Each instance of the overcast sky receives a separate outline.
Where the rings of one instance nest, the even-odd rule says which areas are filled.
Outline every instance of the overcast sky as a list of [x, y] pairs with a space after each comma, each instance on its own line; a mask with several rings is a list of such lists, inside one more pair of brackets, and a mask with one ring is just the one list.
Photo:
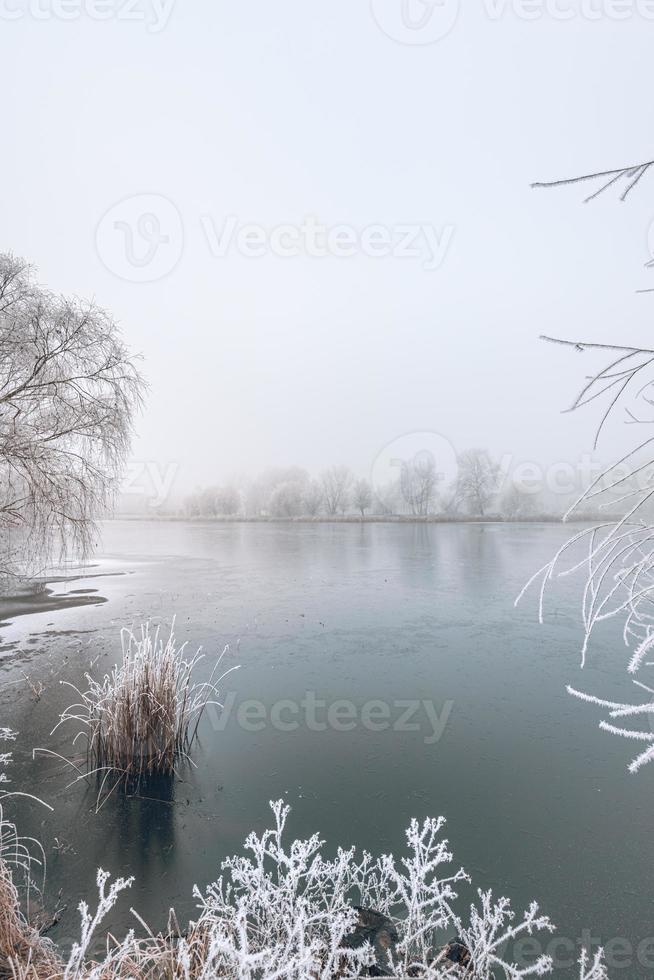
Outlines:
[[654, 296], [635, 293], [654, 284], [654, 272], [646, 269], [654, 174], [622, 205], [614, 192], [584, 207], [584, 188], [532, 191], [529, 182], [646, 161], [654, 154], [649, 128], [654, 10], [648, 0], [560, 0], [540, 9], [537, 0], [469, 2], [458, 14], [453, 0], [429, 8], [417, 0], [299, 0], [163, 0], [0, 0], [0, 69], [3, 81], [1, 245], [35, 262], [41, 281], [58, 290], [92, 296], [115, 314], [132, 349], [142, 352], [151, 389], [134, 448], [136, 459], [178, 463], [181, 488], [269, 465], [347, 463], [363, 473], [383, 447], [408, 431], [436, 431], [460, 448], [476, 444], [529, 459], [572, 459], [591, 447], [593, 414], [561, 415], [581, 379], [588, 359], [538, 342], [540, 332], [599, 342], [652, 343]]

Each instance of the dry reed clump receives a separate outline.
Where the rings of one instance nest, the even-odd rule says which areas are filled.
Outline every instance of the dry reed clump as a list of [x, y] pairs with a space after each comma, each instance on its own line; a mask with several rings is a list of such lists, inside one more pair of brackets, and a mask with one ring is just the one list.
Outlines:
[[64, 722], [74, 721], [84, 726], [75, 737], [84, 734], [87, 738], [87, 761], [90, 772], [101, 775], [103, 785], [109, 777], [117, 777], [117, 782], [132, 784], [152, 776], [173, 777], [180, 759], [188, 758], [190, 749], [197, 735], [199, 723], [208, 704], [221, 705], [217, 699], [219, 682], [236, 667], [229, 668], [219, 678], [215, 678], [228, 646], [222, 650], [207, 682], [193, 683], [192, 674], [203, 656], [200, 649], [188, 660], [185, 655], [186, 643], [177, 647], [173, 622], [168, 638], [164, 640], [159, 626], [152, 633], [149, 622], [141, 626], [139, 636], [129, 629], [121, 630], [122, 662], [99, 682], [87, 674], [88, 689], [82, 692], [72, 684], [81, 701], [66, 708], [55, 730]]
[[18, 891], [14, 883], [11, 867], [4, 859], [0, 859], [0, 977], [5, 978], [13, 977], [29, 980], [61, 975], [63, 971], [63, 961], [53, 944], [39, 933], [38, 929], [27, 921], [21, 909]]
[[[29, 907], [30, 892], [37, 888], [31, 876], [40, 869], [43, 885], [45, 878], [45, 860], [42, 848], [36, 841], [19, 835], [14, 823], [5, 816], [4, 801], [13, 796], [24, 796], [29, 794], [7, 792], [3, 788], [0, 792], [0, 978], [46, 978], [61, 971], [63, 962], [54, 945], [42, 936], [37, 928], [28, 921], [22, 910], [19, 892], [14, 880], [14, 874], [19, 874], [24, 880], [26, 888], [26, 903]], [[0, 783], [3, 787], [9, 782], [5, 769], [12, 761], [12, 752], [0, 752]], [[14, 741], [17, 734], [6, 728], [0, 728], [0, 741]]]

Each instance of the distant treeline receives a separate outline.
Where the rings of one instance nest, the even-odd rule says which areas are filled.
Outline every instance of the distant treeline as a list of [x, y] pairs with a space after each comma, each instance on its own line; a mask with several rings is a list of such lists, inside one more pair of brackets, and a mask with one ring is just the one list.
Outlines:
[[301, 467], [268, 469], [243, 487], [230, 483], [200, 489], [185, 498], [182, 509], [183, 515], [192, 518], [308, 519], [357, 517], [386, 519], [394, 517], [457, 519], [496, 516], [501, 519], [533, 519], [541, 507], [539, 493], [501, 477], [499, 465], [486, 450], [470, 449], [459, 456], [456, 480], [446, 484], [429, 455], [419, 456], [399, 465], [397, 479], [382, 486], [372, 486], [367, 479], [358, 479], [346, 465], [335, 465], [323, 471], [317, 480]]

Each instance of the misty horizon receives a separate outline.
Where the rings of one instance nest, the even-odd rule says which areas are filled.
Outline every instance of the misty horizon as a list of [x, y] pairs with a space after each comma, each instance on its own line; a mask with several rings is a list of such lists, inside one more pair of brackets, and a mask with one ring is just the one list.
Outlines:
[[[36, 263], [39, 281], [60, 291], [94, 299], [117, 318], [151, 385], [132, 451], [133, 460], [176, 465], [183, 492], [230, 474], [299, 463], [314, 472], [331, 460], [364, 470], [384, 447], [407, 432], [441, 432], [458, 450], [477, 445], [526, 460], [574, 460], [593, 449], [594, 413], [561, 414], [600, 359], [542, 342], [540, 333], [577, 340], [647, 345], [652, 298], [635, 292], [651, 284], [648, 210], [634, 194], [623, 205], [608, 196], [584, 207], [585, 188], [531, 189], [531, 182], [593, 172], [648, 157], [637, 105], [621, 91], [639, 91], [651, 27], [640, 7], [629, 17], [592, 19], [582, 5], [565, 19], [545, 4], [539, 17], [523, 17], [519, 5], [465, 10], [435, 43], [406, 44], [390, 36], [382, 5], [334, 3], [318, 9], [290, 0], [279, 7], [202, 5], [203, 31], [197, 32], [197, 12], [178, 4], [138, 7], [142, 17], [97, 19], [91, 10], [70, 18], [15, 16], [2, 34], [3, 61], [30, 112], [9, 103], [7, 123], [21, 152], [5, 160], [4, 233], [14, 252]], [[599, 445], [602, 457], [611, 459], [624, 434], [618, 422]], [[40, 164], [43, 143], [48, 146], [48, 168]]]

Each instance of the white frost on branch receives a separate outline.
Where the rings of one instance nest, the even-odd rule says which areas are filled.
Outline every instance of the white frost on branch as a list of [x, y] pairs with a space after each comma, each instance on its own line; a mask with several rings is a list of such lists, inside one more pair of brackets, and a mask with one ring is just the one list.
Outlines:
[[580, 980], [608, 980], [608, 974], [604, 965], [604, 950], [600, 948], [592, 958], [586, 948], [582, 949], [579, 961], [580, 969]]
[[[535, 956], [529, 964], [519, 966], [505, 959], [504, 948], [520, 937], [553, 928], [534, 902], [517, 922], [507, 898], [493, 899], [491, 892], [482, 892], [465, 921], [455, 911], [458, 898], [455, 886], [469, 880], [463, 871], [451, 871], [452, 855], [442, 834], [444, 819], [413, 820], [406, 834], [410, 853], [399, 862], [390, 854], [374, 860], [367, 852], [358, 857], [353, 849], [339, 849], [331, 861], [322, 855], [323, 841], [317, 836], [287, 842], [285, 833], [289, 808], [280, 800], [271, 803], [275, 824], [260, 835], [249, 834], [243, 854], [223, 861], [221, 876], [202, 893], [195, 888], [200, 916], [181, 934], [172, 913], [168, 934], [138, 939], [130, 932], [123, 942], [111, 941], [104, 961], [86, 961], [91, 936], [129, 882], [119, 878], [107, 892], [107, 873], [98, 873], [100, 900], [95, 917], [82, 902], [82, 936], [65, 969], [64, 980], [164, 975], [186, 980], [211, 980], [218, 976], [238, 980], [352, 980], [369, 975], [372, 966], [386, 970], [386, 975], [396, 978], [498, 980], [501, 972], [507, 980], [550, 974], [553, 961], [546, 955]], [[397, 941], [388, 946], [383, 964], [369, 942], [349, 942], [358, 923], [360, 903], [390, 918]], [[444, 937], [455, 932], [472, 955], [467, 965], [461, 966], [448, 959], [443, 950]], [[603, 973], [583, 971], [580, 980], [606, 980]]]
[[511, 908], [509, 899], [502, 897], [494, 901], [492, 891], [483, 892], [479, 890], [480, 906], [471, 905], [469, 926], [460, 926], [460, 935], [470, 954], [479, 976], [492, 976], [494, 967], [501, 969], [508, 980], [515, 980], [530, 976], [542, 976], [551, 972], [553, 965], [551, 956], [540, 954], [531, 965], [522, 968], [505, 960], [500, 950], [525, 934], [532, 936], [535, 932], [546, 930], [553, 933], [554, 927], [549, 918], [539, 913], [539, 905], [534, 901], [517, 924], [513, 924], [515, 914]]
[[[108, 872], [98, 869], [96, 879], [99, 895], [98, 905], [94, 915], [90, 914], [87, 902], [81, 901], [78, 907], [81, 917], [81, 936], [80, 941], [74, 944], [63, 975], [64, 980], [72, 980], [80, 975], [92, 939], [102, 921], [114, 906], [121, 891], [132, 886], [133, 878], [126, 879], [120, 878], [110, 884], [108, 892], [106, 888], [110, 876]], [[100, 977], [104, 971], [99, 967], [84, 974], [90, 978]], [[133, 937], [130, 932], [125, 940], [125, 946], [130, 947]]]
[[[591, 505], [598, 510], [621, 509], [623, 515], [580, 530], [561, 546], [552, 559], [531, 577], [516, 600], [516, 605], [531, 586], [539, 583], [538, 620], [543, 623], [546, 592], [554, 580], [581, 572], [585, 576], [580, 599], [583, 636], [581, 648], [581, 667], [585, 665], [591, 637], [598, 627], [610, 620], [621, 622], [623, 641], [630, 652], [625, 667], [637, 687], [651, 696], [636, 704], [604, 700], [569, 687], [568, 692], [588, 703], [608, 709], [612, 719], [654, 713], [654, 690], [634, 678], [643, 668], [654, 665], [654, 528], [651, 522], [651, 508], [654, 501], [654, 437], [648, 437], [601, 472], [567, 511], [563, 520], [576, 516], [581, 506]], [[654, 351], [641, 348], [554, 340], [584, 352], [594, 348], [611, 352], [612, 360], [606, 367], [590, 376], [571, 407], [572, 411], [606, 396], [608, 400], [600, 421], [595, 442], [612, 413], [619, 407], [624, 408], [628, 424], [652, 423]], [[654, 731], [626, 728], [602, 720], [600, 729], [620, 737], [650, 743], [630, 764], [629, 771], [635, 773], [654, 757]]]

